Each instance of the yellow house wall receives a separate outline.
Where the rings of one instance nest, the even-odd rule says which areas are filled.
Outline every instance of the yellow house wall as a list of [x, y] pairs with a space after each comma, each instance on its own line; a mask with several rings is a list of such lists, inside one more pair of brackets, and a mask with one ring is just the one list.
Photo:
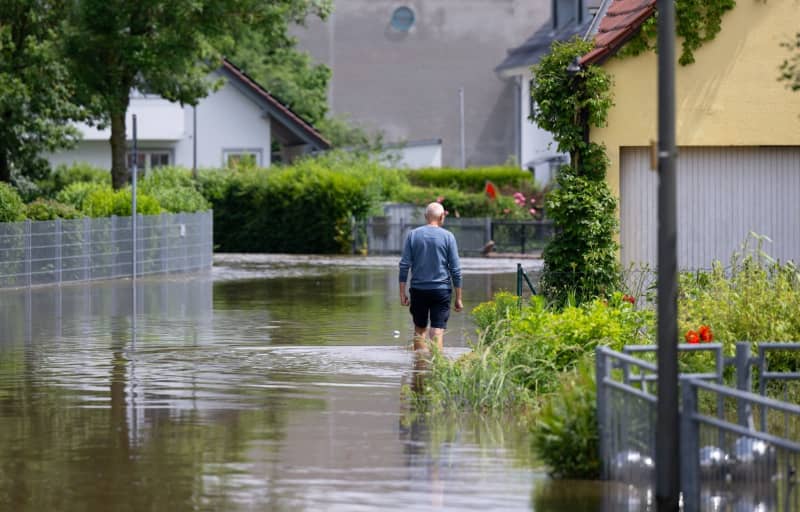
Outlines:
[[[711, 41], [695, 52], [696, 62], [687, 66], [677, 66], [676, 86], [677, 104], [677, 142], [679, 146], [800, 146], [800, 93], [788, 90], [785, 82], [777, 82], [779, 65], [791, 54], [779, 44], [788, 40], [800, 29], [800, 0], [738, 0], [735, 8], [723, 16], [721, 32]], [[611, 162], [607, 179], [612, 190], [619, 197], [620, 169], [620, 148], [630, 146], [647, 146], [657, 138], [657, 59], [655, 53], [649, 52], [639, 56], [622, 59], [612, 58], [603, 65], [613, 76], [615, 106], [610, 110], [606, 127], [592, 130], [591, 136], [594, 141], [605, 143]], [[680, 41], [675, 51], [680, 52]]]

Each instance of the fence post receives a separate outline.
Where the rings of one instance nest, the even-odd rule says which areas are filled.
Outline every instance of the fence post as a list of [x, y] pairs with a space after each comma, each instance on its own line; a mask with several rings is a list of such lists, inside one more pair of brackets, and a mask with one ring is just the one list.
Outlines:
[[596, 350], [596, 401], [598, 432], [598, 442], [600, 466], [600, 480], [608, 480], [609, 476], [607, 470], [607, 462], [609, 458], [608, 447], [608, 412], [607, 408], [608, 404], [605, 382], [608, 372], [608, 359], [605, 353], [605, 347], [599, 346]]
[[117, 277], [117, 262], [119, 254], [117, 243], [117, 216], [112, 214], [110, 221], [111, 254], [111, 270], [110, 277], [113, 278]]
[[24, 266], [25, 272], [26, 286], [30, 287], [32, 283], [32, 223], [30, 219], [26, 219], [24, 224], [25, 246], [25, 261]]
[[83, 245], [82, 249], [83, 275], [83, 279], [86, 281], [90, 280], [90, 264], [92, 240], [91, 233], [90, 218], [86, 217], [83, 217]]
[[694, 419], [697, 409], [697, 390], [691, 380], [686, 379], [681, 382], [682, 406], [682, 411], [680, 415], [680, 485], [683, 495], [683, 512], [699, 512], [700, 502], [699, 447], [699, 428]]
[[488, 244], [489, 242], [493, 240], [492, 233], [492, 222], [491, 217], [484, 217], [484, 231], [485, 237], [484, 244]]
[[[736, 344], [735, 352], [736, 380], [737, 389], [746, 392], [751, 392], [752, 378], [750, 367], [750, 344], [740, 342]], [[742, 426], [750, 426], [752, 429], [752, 412], [750, 403], [738, 397], [737, 402], [737, 409], [738, 423]]]
[[521, 243], [521, 253], [525, 255], [526, 234], [525, 224], [524, 223], [520, 223]]
[[517, 282], [516, 292], [518, 299], [519, 307], [521, 310], [522, 304], [522, 264], [517, 262]]
[[165, 273], [169, 271], [168, 258], [168, 248], [167, 225], [167, 214], [162, 212], [160, 215], [160, 245], [161, 273]]
[[59, 286], [62, 282], [62, 219], [58, 218], [55, 221], [55, 256], [56, 278]]

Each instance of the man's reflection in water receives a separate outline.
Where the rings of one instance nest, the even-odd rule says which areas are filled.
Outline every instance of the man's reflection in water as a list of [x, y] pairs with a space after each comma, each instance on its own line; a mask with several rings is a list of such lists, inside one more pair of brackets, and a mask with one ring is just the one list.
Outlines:
[[[400, 440], [404, 442], [404, 452], [406, 465], [409, 469], [409, 480], [414, 487], [413, 491], [421, 493], [427, 490], [430, 494], [432, 508], [442, 508], [444, 503], [444, 491], [445, 483], [441, 478], [440, 471], [443, 465], [443, 446], [435, 445], [432, 439], [431, 432], [427, 419], [424, 414], [418, 414], [411, 410], [408, 404], [404, 404], [404, 414], [401, 415], [399, 432]], [[424, 393], [425, 380], [429, 368], [430, 354], [419, 351], [414, 354], [413, 367], [410, 377], [410, 387], [415, 395], [420, 396]]]

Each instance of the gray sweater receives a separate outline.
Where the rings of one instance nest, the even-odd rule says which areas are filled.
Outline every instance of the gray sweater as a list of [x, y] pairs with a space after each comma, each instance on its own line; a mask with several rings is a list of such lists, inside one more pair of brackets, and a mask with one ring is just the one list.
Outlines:
[[421, 289], [449, 289], [452, 285], [456, 288], [461, 288], [462, 284], [461, 271], [456, 240], [452, 233], [441, 227], [426, 225], [411, 231], [405, 241], [403, 252], [399, 265], [399, 282], [406, 282], [408, 278], [408, 272], [411, 271], [411, 281], [410, 288]]

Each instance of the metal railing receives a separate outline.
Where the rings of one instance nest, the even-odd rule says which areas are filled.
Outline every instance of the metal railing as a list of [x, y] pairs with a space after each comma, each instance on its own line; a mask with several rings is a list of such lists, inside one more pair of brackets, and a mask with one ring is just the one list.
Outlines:
[[[800, 500], [795, 483], [800, 453], [800, 407], [765, 396], [769, 389], [768, 382], [800, 379], [797, 372], [769, 372], [767, 362], [769, 353], [800, 350], [799, 343], [762, 343], [753, 357], [751, 343], [737, 343], [735, 357], [725, 358], [721, 343], [696, 345], [679, 344], [680, 353], [711, 352], [714, 363], [714, 371], [680, 374], [682, 403], [680, 440], [681, 485], [684, 511], [729, 510], [800, 510]], [[653, 357], [656, 347], [652, 345], [626, 346], [621, 353], [602, 347], [597, 348], [597, 411], [602, 478], [624, 483], [636, 491], [635, 496], [652, 496], [654, 485], [654, 461], [657, 389], [657, 368]], [[736, 388], [724, 385], [725, 370], [734, 367]], [[760, 395], [753, 392], [753, 369], [758, 371]]]
[[[68, 282], [129, 277], [133, 275], [134, 266], [132, 217], [108, 217], [45, 221], [30, 221], [0, 224], [0, 288], [56, 284]], [[193, 213], [164, 214], [153, 216], [138, 215], [136, 225], [136, 276], [210, 269], [213, 260], [212, 211]]]
[[[494, 251], [505, 253], [538, 254], [552, 237], [553, 226], [551, 221], [512, 221], [494, 220], [490, 218], [459, 218], [447, 217], [444, 227], [454, 234], [461, 254], [475, 256], [484, 254], [490, 241], [494, 243]], [[371, 254], [398, 254], [402, 252], [403, 244], [409, 231], [421, 225], [421, 223], [395, 219], [387, 216], [371, 217], [365, 222], [353, 225], [354, 253], [364, 249]]]

